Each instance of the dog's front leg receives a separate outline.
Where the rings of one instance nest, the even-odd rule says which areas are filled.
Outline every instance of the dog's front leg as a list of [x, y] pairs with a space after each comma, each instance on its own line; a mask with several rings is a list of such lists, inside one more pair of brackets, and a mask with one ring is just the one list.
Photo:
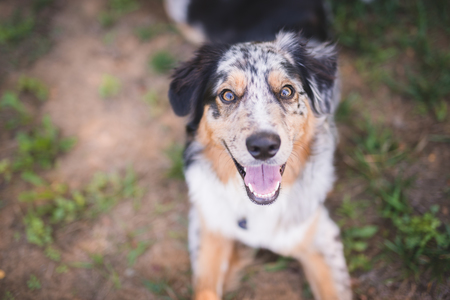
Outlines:
[[194, 297], [195, 300], [217, 300], [221, 298], [224, 284], [224, 280], [228, 270], [231, 257], [233, 253], [234, 244], [233, 240], [225, 237], [219, 233], [209, 230], [201, 220], [201, 217], [193, 207], [190, 213], [189, 236], [189, 240], [191, 256], [191, 262], [193, 271]]
[[308, 229], [304, 239], [301, 244], [297, 245], [290, 255], [299, 260], [303, 267], [304, 271], [316, 300], [351, 300], [352, 294], [350, 284], [350, 280], [343, 252], [343, 247], [338, 226], [331, 220], [325, 207], [320, 207], [314, 220]]

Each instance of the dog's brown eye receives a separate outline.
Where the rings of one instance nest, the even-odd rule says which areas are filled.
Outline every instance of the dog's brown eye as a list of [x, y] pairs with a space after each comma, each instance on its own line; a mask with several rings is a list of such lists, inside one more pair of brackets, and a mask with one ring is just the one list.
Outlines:
[[280, 92], [280, 96], [283, 98], [290, 98], [293, 94], [293, 88], [289, 86], [286, 86], [282, 88]]
[[235, 100], [236, 97], [234, 93], [228, 90], [226, 90], [222, 92], [220, 96], [222, 101], [229, 102]]

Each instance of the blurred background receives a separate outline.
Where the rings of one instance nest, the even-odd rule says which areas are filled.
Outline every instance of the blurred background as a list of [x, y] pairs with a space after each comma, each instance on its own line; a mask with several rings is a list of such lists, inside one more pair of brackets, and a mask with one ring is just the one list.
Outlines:
[[[184, 142], [184, 120], [176, 117], [169, 107], [167, 93], [171, 69], [191, 56], [196, 47], [187, 43], [168, 19], [161, 0], [1, 0], [0, 5], [0, 299], [190, 299], [192, 291], [187, 246], [187, 190], [183, 180], [181, 155]], [[450, 3], [446, 0], [374, 0], [370, 2], [355, 0], [329, 0], [333, 17], [331, 27], [340, 52], [340, 65], [343, 82], [342, 102], [336, 116], [340, 137], [336, 160], [338, 180], [327, 204], [341, 229], [356, 299], [450, 299]], [[225, 299], [313, 299], [298, 262], [263, 251], [257, 251], [255, 260], [245, 268], [239, 285], [225, 294]]]

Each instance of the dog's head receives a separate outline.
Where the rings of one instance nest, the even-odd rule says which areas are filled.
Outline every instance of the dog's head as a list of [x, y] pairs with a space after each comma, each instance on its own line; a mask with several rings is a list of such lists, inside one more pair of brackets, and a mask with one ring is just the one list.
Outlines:
[[310, 146], [314, 133], [317, 118], [334, 112], [338, 101], [335, 90], [335, 79], [337, 71], [337, 57], [333, 47], [325, 44], [308, 45], [299, 35], [292, 33], [280, 33], [274, 42], [236, 44], [232, 46], [218, 45], [203, 46], [196, 54], [194, 58], [176, 70], [171, 83], [169, 93], [170, 102], [176, 114], [180, 116], [191, 115], [191, 120], [187, 128], [193, 135], [195, 140], [203, 146], [203, 153], [211, 162], [215, 171], [221, 180], [225, 182], [239, 173], [243, 180], [248, 197], [257, 204], [269, 204], [277, 199], [282, 185], [292, 184], [298, 176], [304, 163], [308, 159]]

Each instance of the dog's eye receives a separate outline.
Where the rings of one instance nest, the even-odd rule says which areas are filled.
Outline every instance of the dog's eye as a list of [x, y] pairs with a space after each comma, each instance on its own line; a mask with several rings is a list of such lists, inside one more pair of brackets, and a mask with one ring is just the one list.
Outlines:
[[281, 89], [280, 94], [280, 96], [283, 98], [287, 99], [291, 97], [294, 93], [293, 88], [290, 86], [285, 86]]
[[236, 98], [235, 94], [229, 90], [224, 90], [226, 91], [223, 91], [220, 95], [221, 100], [225, 102], [229, 102], [235, 100]]

